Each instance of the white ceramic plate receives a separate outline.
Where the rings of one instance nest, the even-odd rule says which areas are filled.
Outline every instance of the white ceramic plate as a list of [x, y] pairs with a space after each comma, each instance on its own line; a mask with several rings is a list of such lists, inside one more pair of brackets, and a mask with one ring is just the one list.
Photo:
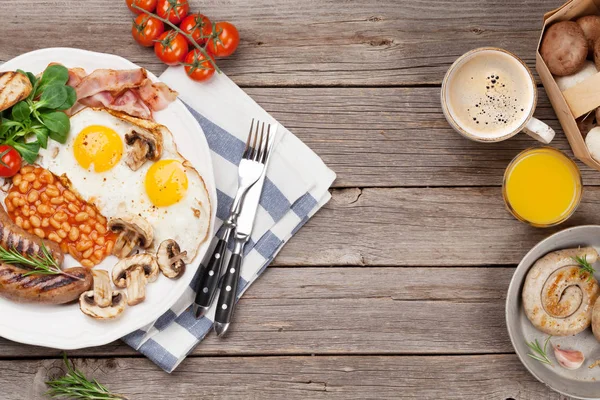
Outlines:
[[[594, 361], [600, 359], [600, 344], [594, 337], [590, 328], [574, 336], [552, 337], [551, 342], [565, 349], [575, 349], [583, 352], [586, 358], [584, 363], [578, 370], [568, 370], [559, 366], [549, 345], [548, 354], [554, 365], [553, 367], [541, 363], [527, 356], [530, 350], [525, 343], [537, 339], [541, 344], [549, 336], [537, 330], [530, 322], [525, 314], [522, 304], [521, 295], [523, 285], [527, 272], [536, 261], [547, 253], [561, 249], [590, 246], [600, 250], [600, 225], [588, 225], [569, 228], [554, 234], [537, 244], [527, 253], [518, 266], [514, 274], [509, 287], [506, 302], [506, 321], [509, 334], [512, 343], [518, 356], [527, 369], [540, 381], [552, 389], [565, 395], [581, 399], [600, 399], [600, 367], [588, 368]], [[598, 261], [594, 266], [596, 271], [600, 270]], [[600, 278], [597, 271], [595, 277]]]
[[[0, 298], [0, 336], [17, 342], [61, 349], [75, 349], [106, 344], [118, 339], [156, 320], [174, 304], [186, 291], [211, 241], [207, 239], [200, 249], [195, 259], [187, 268], [185, 274], [177, 280], [170, 280], [163, 276], [147, 287], [147, 296], [144, 302], [134, 307], [128, 307], [120, 318], [112, 321], [97, 321], [83, 314], [77, 304], [52, 306], [31, 304], [18, 304]], [[203, 132], [199, 125], [181, 101], [177, 100], [166, 109], [155, 113], [156, 121], [168, 127], [174, 135], [180, 153], [191, 162], [201, 175], [206, 183], [212, 205], [212, 222], [215, 220], [217, 200], [210, 151]], [[24, 54], [13, 59], [0, 66], [0, 71], [6, 71], [20, 69], [36, 74], [44, 70], [49, 63], [57, 62], [69, 67], [83, 67], [88, 73], [98, 68], [127, 69], [139, 67], [126, 59], [113, 55], [68, 48], [49, 48]], [[97, 267], [110, 270], [117, 259], [110, 257]], [[75, 260], [68, 255], [65, 266], [76, 265]], [[208, 238], [213, 236], [213, 223], [211, 222]], [[149, 77], [155, 81], [159, 80], [150, 72]]]

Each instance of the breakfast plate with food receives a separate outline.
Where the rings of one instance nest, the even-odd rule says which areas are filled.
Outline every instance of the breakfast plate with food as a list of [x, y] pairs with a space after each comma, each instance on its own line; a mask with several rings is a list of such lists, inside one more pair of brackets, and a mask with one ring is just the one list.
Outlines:
[[540, 242], [522, 259], [515, 272], [509, 287], [506, 303], [506, 319], [509, 335], [518, 356], [527, 369], [539, 380], [560, 393], [582, 399], [596, 399], [600, 390], [600, 383], [597, 379], [600, 362], [600, 304], [597, 300], [600, 294], [600, 287], [598, 282], [600, 238], [600, 225], [591, 225], [569, 228], [557, 233]]
[[210, 151], [200, 126], [174, 92], [148, 71], [119, 56], [66, 48], [54, 48], [35, 51], [17, 57], [0, 66], [0, 175], [3, 179], [0, 194], [0, 336], [18, 342], [64, 349], [73, 349], [107, 344], [157, 320], [182, 296], [190, 292], [189, 285], [208, 247], [213, 232], [217, 201]]

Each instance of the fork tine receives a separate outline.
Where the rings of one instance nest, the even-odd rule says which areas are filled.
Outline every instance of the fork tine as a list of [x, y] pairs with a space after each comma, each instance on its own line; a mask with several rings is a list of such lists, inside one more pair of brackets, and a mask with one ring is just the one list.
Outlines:
[[260, 161], [262, 157], [264, 138], [264, 121], [261, 126], [260, 139], [257, 147], [256, 148], [256, 152], [254, 156], [255, 156], [253, 160], [259, 162], [261, 162]]
[[261, 150], [261, 155], [258, 161], [264, 164], [267, 158], [268, 154], [270, 139], [270, 130], [271, 126], [272, 125], [268, 124], [264, 142], [262, 143]]
[[256, 156], [257, 150], [256, 146], [260, 127], [260, 121], [256, 120], [256, 125], [254, 131], [252, 142], [251, 149], [248, 159], [253, 160], [254, 160]]
[[250, 143], [253, 135], [254, 119], [253, 117], [251, 124], [250, 130], [248, 136], [244, 152], [242, 158], [246, 159], [249, 158], [250, 150], [251, 152]]

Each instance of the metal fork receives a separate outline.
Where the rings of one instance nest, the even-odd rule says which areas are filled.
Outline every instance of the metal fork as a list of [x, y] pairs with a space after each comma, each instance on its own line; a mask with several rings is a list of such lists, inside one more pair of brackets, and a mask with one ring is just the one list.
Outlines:
[[232, 235], [233, 239], [233, 246], [227, 266], [224, 270], [223, 282], [219, 284], [221, 291], [216, 306], [214, 321], [214, 329], [218, 337], [223, 337], [228, 330], [233, 315], [236, 302], [238, 286], [244, 254], [244, 249], [251, 236], [254, 226], [259, 204], [261, 198], [270, 155], [272, 151], [275, 140], [277, 124], [274, 124], [275, 127], [271, 135], [271, 125], [266, 128], [267, 143], [259, 149], [266, 166], [261, 177], [248, 191], [245, 197], [240, 215], [237, 220], [235, 231]]
[[264, 171], [266, 158], [264, 149], [266, 149], [269, 141], [269, 135], [264, 135], [265, 124], [252, 118], [252, 121], [243, 155], [238, 170], [238, 188], [231, 207], [229, 216], [223, 223], [221, 234], [217, 236], [217, 242], [209, 258], [205, 258], [201, 265], [201, 275], [196, 287], [196, 296], [193, 308], [196, 318], [203, 316], [213, 302], [224, 262], [224, 257], [231, 234], [235, 227], [247, 192], [259, 179]]

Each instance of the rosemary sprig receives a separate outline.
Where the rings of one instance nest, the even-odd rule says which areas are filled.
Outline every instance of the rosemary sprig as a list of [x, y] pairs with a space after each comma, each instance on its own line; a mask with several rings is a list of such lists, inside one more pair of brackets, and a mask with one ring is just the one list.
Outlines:
[[68, 371], [65, 376], [44, 382], [51, 388], [45, 394], [54, 398], [67, 398], [85, 400], [128, 400], [125, 396], [118, 394], [111, 393], [108, 388], [101, 384], [95, 379], [90, 380], [68, 360], [66, 354], [64, 354], [64, 362]]
[[547, 354], [547, 346], [549, 341], [552, 336], [547, 336], [549, 337], [545, 340], [543, 348], [542, 348], [536, 337], [535, 341], [529, 342], [526, 343], [529, 348], [534, 352], [526, 354], [532, 358], [544, 364], [552, 366], [552, 363]]
[[587, 272], [589, 274], [588, 281], [591, 281], [592, 278], [594, 273], [596, 272], [592, 265], [587, 261], [586, 256], [577, 256], [572, 259], [578, 263], [580, 268], [580, 272], [582, 275]]
[[72, 275], [63, 271], [58, 264], [46, 246], [42, 243], [41, 249], [43, 254], [42, 256], [38, 255], [24, 256], [13, 247], [10, 251], [0, 246], [0, 261], [10, 264], [23, 265], [31, 268], [32, 270], [22, 275], [24, 276], [35, 275], [64, 275], [77, 280], [83, 280], [83, 278]]
[[[170, 26], [173, 30], [181, 34], [188, 39], [189, 43], [190, 43], [197, 49], [201, 52], [205, 59], [209, 61], [214, 68], [216, 72], [220, 74], [221, 72], [219, 68], [213, 58], [207, 53], [206, 47], [201, 46], [197, 43], [195, 41], [193, 37], [182, 30], [176, 25], [170, 22], [168, 19], [162, 18], [156, 14], [148, 11], [140, 7], [133, 1], [132, 7], [142, 12], [151, 17], [161, 21], [166, 24]], [[209, 40], [213, 36], [209, 36]], [[214, 29], [213, 32], [214, 35]]]

